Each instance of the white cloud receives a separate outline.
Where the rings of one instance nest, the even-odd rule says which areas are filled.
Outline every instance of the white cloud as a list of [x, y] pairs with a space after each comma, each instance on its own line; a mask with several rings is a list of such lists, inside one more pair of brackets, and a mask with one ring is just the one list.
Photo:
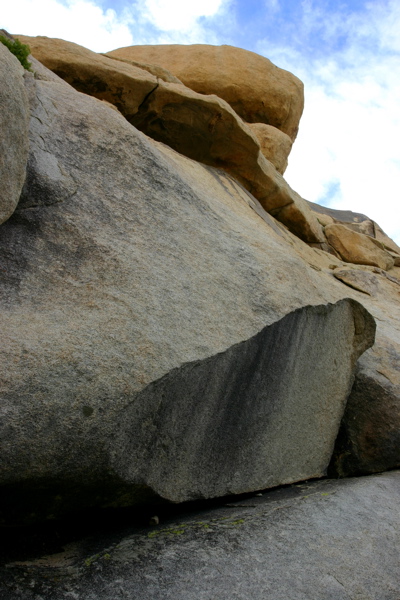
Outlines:
[[9, 2], [2, 8], [1, 25], [11, 33], [18, 33], [30, 36], [43, 35], [65, 39], [77, 43], [97, 52], [102, 52], [127, 45], [153, 43], [218, 43], [217, 35], [210, 26], [210, 22], [217, 27], [219, 23], [229, 22], [228, 8], [231, 0], [132, 0], [126, 3], [124, 8], [119, 11], [103, 8], [104, 0], [19, 0], [19, 2]]
[[265, 0], [265, 6], [269, 13], [269, 14], [273, 14], [279, 12], [277, 11], [281, 10], [280, 1], [278, 0]]
[[305, 82], [306, 106], [298, 138], [292, 151], [286, 176], [290, 184], [303, 196], [313, 201], [329, 202], [332, 207], [349, 209], [369, 215], [400, 243], [399, 205], [400, 161], [398, 145], [400, 130], [400, 7], [398, 0], [371, 2], [358, 12], [340, 2], [336, 11], [326, 12], [327, 2], [304, 0], [289, 13], [285, 11], [285, 2], [278, 0], [264, 0], [263, 4], [269, 27], [269, 40], [256, 41], [258, 23], [235, 21], [234, 7], [245, 9], [247, 0], [131, 0], [120, 11], [105, 8], [104, 0], [21, 0], [4, 4], [1, 25], [12, 33], [58, 37], [72, 41], [96, 51], [107, 51], [124, 45], [154, 43], [232, 43], [233, 36], [240, 31], [241, 45], [269, 57], [276, 64], [293, 72]]
[[60, 0], [21, 0], [17, 2], [8, 2], [2, 7], [1, 16], [1, 26], [11, 33], [33, 36], [44, 35], [65, 39], [79, 44], [98, 52], [106, 51], [112, 48], [133, 44], [133, 37], [129, 27], [132, 21], [126, 12], [120, 15], [111, 9], [104, 10], [99, 6], [89, 0], [68, 0], [64, 3]]
[[[299, 135], [294, 145], [285, 176], [292, 187], [307, 199], [329, 205], [333, 208], [346, 209], [366, 214], [379, 223], [384, 230], [400, 244], [400, 154], [398, 141], [400, 137], [400, 44], [395, 32], [400, 30], [400, 7], [393, 1], [381, 6], [369, 5], [367, 13], [354, 15], [341, 25], [346, 31], [347, 39], [340, 50], [330, 52], [329, 56], [307, 57], [300, 51], [265, 44], [259, 50], [279, 65], [293, 72], [305, 82], [305, 110], [300, 125]], [[337, 18], [333, 15], [328, 29], [332, 29]], [[311, 16], [306, 13], [306, 27], [310, 25]]]
[[210, 18], [215, 16], [221, 9], [226, 0], [145, 0], [143, 6], [146, 11], [146, 15], [149, 21], [160, 30], [165, 31], [186, 31], [194, 28], [199, 18], [204, 17]]

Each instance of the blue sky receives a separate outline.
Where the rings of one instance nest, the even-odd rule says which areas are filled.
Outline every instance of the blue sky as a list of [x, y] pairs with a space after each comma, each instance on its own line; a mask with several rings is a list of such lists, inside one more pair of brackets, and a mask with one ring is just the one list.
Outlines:
[[133, 44], [156, 43], [194, 43], [231, 44], [265, 55], [280, 67], [290, 70], [302, 79], [305, 85], [306, 105], [298, 136], [289, 159], [289, 166], [285, 176], [294, 189], [307, 199], [337, 208], [362, 212], [373, 218], [400, 244], [400, 7], [400, 0], [352, 1], [313, 0], [137, 0], [130, 2], [123, 0], [20, 0], [2, 7], [0, 25], [12, 33], [58, 37], [78, 43], [99, 52]]

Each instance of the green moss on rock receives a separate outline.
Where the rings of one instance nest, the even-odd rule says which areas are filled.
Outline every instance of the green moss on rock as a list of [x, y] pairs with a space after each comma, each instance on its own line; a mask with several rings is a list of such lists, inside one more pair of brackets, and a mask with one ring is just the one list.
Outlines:
[[26, 70], [31, 71], [31, 63], [27, 59], [30, 53], [30, 49], [28, 45], [23, 44], [18, 40], [11, 40], [4, 36], [0, 36], [0, 42], [8, 48], [12, 54], [14, 54], [21, 64]]

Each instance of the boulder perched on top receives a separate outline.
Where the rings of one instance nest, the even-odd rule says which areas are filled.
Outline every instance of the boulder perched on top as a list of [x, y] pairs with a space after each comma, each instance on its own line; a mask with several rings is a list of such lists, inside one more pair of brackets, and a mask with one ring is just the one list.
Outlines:
[[347, 228], [375, 239], [378, 246], [388, 252], [393, 259], [395, 266], [400, 266], [400, 248], [381, 228], [378, 224], [367, 216], [363, 214], [347, 210], [338, 210], [319, 205], [308, 201], [307, 203], [322, 226], [333, 224], [345, 225]]
[[79, 91], [109, 102], [117, 107], [128, 118], [136, 113], [140, 105], [146, 97], [157, 85], [157, 78], [147, 70], [139, 68], [124, 61], [117, 61], [91, 51], [77, 44], [59, 39], [42, 36], [32, 37], [18, 35], [14, 36], [25, 44], [29, 45], [32, 55], [44, 65]]
[[185, 86], [160, 81], [158, 87], [145, 100], [135, 116], [130, 119], [133, 124], [152, 138], [167, 144], [185, 156], [209, 165], [222, 168], [235, 177], [251, 193], [256, 197], [267, 211], [272, 212], [294, 233], [307, 242], [316, 244], [325, 240], [321, 227], [304, 200], [294, 192], [260, 150], [260, 144], [250, 128], [243, 122], [227, 103], [214, 95], [205, 95], [197, 93]]
[[197, 92], [204, 94], [215, 94], [229, 103], [241, 118], [250, 123], [266, 123], [281, 130], [294, 140], [296, 136], [304, 103], [303, 83], [289, 72], [277, 67], [268, 59], [250, 51], [226, 45], [218, 46], [195, 44], [186, 46], [182, 45], [150, 45], [125, 47], [107, 53], [108, 56], [129, 59], [159, 65], [169, 70], [187, 86]]
[[0, 179], [0, 224], [7, 220], [14, 211], [19, 200], [26, 173], [26, 167], [28, 155], [28, 143], [29, 121], [30, 117], [28, 99], [24, 84], [24, 70], [17, 58], [11, 53], [7, 47], [0, 42]]
[[[275, 212], [278, 219], [303, 240], [309, 243], [320, 243], [325, 240], [321, 227], [303, 199], [295, 193], [261, 152], [259, 141], [252, 131], [226, 102], [217, 96], [200, 94], [181, 84], [168, 81], [169, 77], [158, 78], [138, 68], [129, 59], [115, 60], [92, 52], [75, 44], [45, 37], [31, 38], [18, 36], [25, 43], [30, 43], [32, 55], [78, 90], [110, 102], [115, 105], [128, 120], [147, 135], [170, 146], [182, 154], [206, 164], [222, 168], [231, 174], [258, 199], [266, 210]], [[290, 209], [279, 211], [289, 205]]]
[[355, 231], [345, 225], [335, 224], [331, 224], [326, 226], [324, 231], [329, 243], [339, 254], [344, 261], [356, 264], [361, 264], [375, 266], [387, 270], [394, 266], [394, 260], [391, 255], [384, 249], [383, 244], [371, 237]]

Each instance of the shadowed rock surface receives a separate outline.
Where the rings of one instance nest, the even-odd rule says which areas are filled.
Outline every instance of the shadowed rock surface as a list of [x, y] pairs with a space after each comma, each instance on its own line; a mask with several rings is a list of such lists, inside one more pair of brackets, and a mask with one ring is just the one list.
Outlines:
[[333, 306], [306, 307], [288, 315], [250, 339], [204, 361], [191, 363], [173, 371], [138, 394], [118, 418], [119, 423], [110, 449], [113, 469], [123, 481], [144, 484], [167, 500], [180, 501], [241, 493], [325, 475], [330, 459], [346, 400], [352, 384], [352, 372], [358, 356], [373, 344], [375, 327], [372, 317], [359, 304], [345, 300]]
[[400, 391], [400, 354], [397, 346], [389, 339], [381, 342], [376, 350], [375, 360], [371, 360], [370, 356], [365, 356], [363, 363], [358, 366], [356, 380], [351, 392], [346, 408], [331, 465], [330, 473], [336, 476], [345, 476], [376, 472], [398, 467], [400, 463], [400, 407], [399, 403]]
[[399, 562], [400, 544], [400, 475], [398, 471], [364, 478], [311, 482], [267, 492], [260, 497], [242, 498], [222, 506], [173, 517], [161, 518], [160, 525], [135, 528], [128, 522], [115, 528], [114, 534], [104, 530], [104, 516], [99, 522], [96, 532], [86, 539], [66, 545], [55, 554], [9, 561], [7, 568], [2, 569], [1, 597], [5, 600], [112, 600], [118, 598], [137, 598], [141, 600], [194, 600], [216, 598], [220, 600], [266, 600], [397, 600], [400, 596]]

